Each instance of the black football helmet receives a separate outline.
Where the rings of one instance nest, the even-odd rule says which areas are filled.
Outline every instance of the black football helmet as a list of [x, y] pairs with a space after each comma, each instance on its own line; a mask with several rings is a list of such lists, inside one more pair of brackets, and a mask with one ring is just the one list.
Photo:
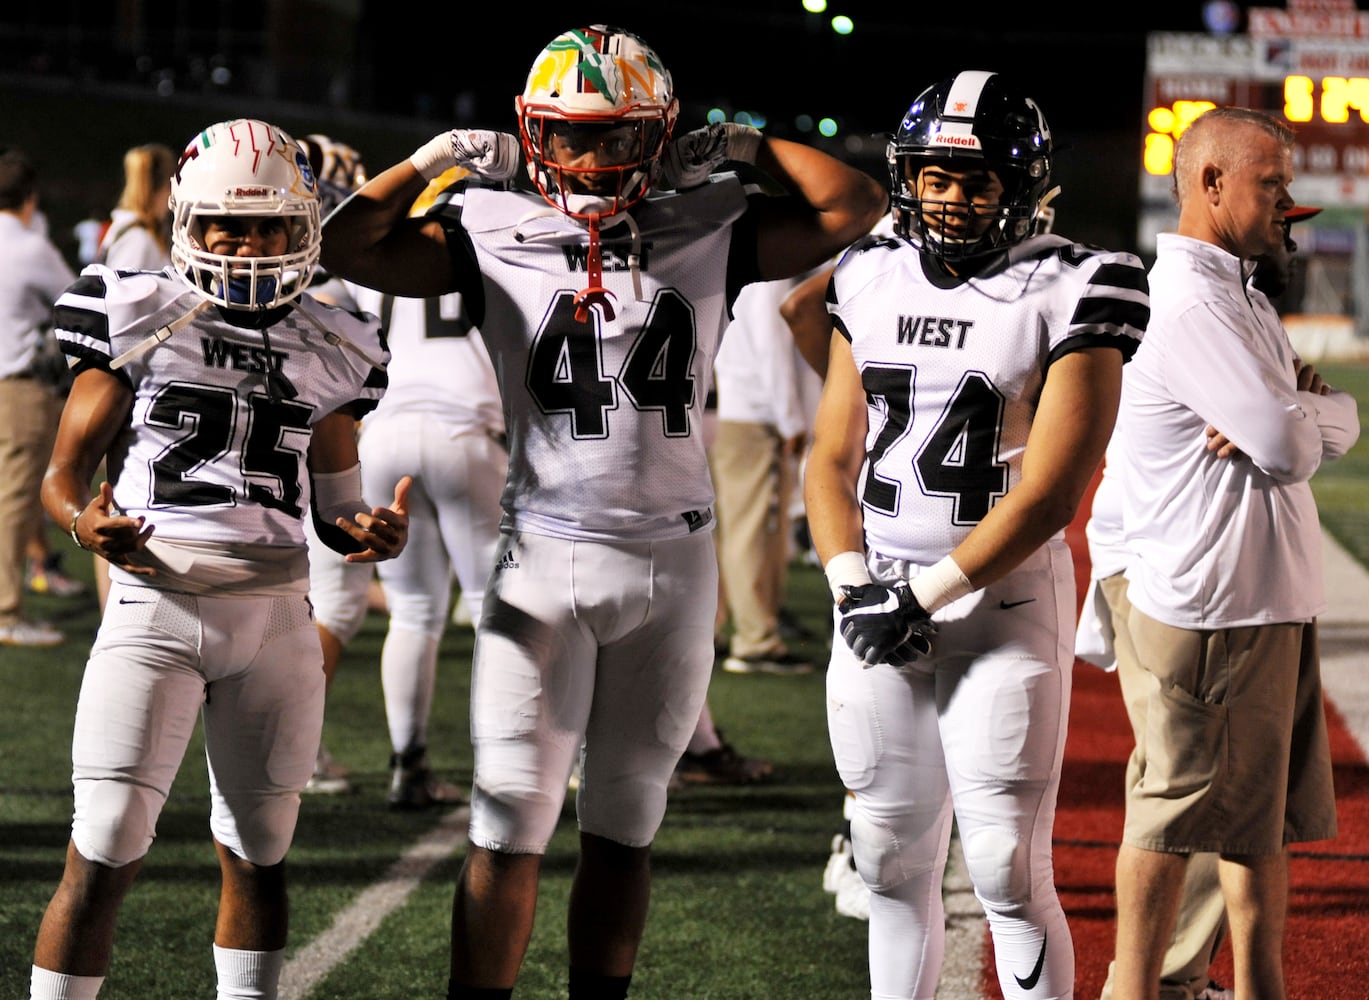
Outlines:
[[[1036, 102], [1018, 91], [995, 72], [965, 70], [925, 90], [909, 108], [887, 149], [894, 227], [898, 234], [923, 252], [950, 262], [975, 257], [1021, 242], [1037, 230], [1039, 211], [1050, 184], [1053, 145], [1049, 128]], [[934, 161], [955, 170], [980, 168], [993, 172], [1005, 189], [997, 206], [921, 200], [916, 183], [922, 168]], [[967, 239], [946, 236], [948, 209], [963, 216], [971, 211], [981, 218], [991, 214], [991, 223], [983, 233]]]

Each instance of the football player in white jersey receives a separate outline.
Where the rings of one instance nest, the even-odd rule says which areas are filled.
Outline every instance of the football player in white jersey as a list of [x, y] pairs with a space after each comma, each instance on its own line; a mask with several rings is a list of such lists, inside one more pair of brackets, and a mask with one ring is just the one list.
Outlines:
[[[111, 562], [111, 593], [83, 677], [73, 737], [74, 816], [65, 872], [43, 918], [35, 947], [31, 998], [85, 1000], [97, 996], [110, 962], [117, 914], [155, 835], [158, 818], [200, 715], [210, 775], [210, 827], [223, 874], [214, 950], [220, 996], [274, 997], [288, 932], [284, 861], [319, 742], [324, 684], [318, 635], [310, 610], [303, 517], [317, 518], [319, 534], [361, 563], [393, 557], [406, 543], [405, 478], [397, 482], [390, 508], [372, 508], [363, 501], [353, 425], [384, 393], [387, 350], [375, 321], [316, 303], [305, 292], [319, 255], [320, 227], [317, 185], [302, 150], [286, 133], [263, 121], [242, 119], [209, 125], [186, 146], [173, 181], [173, 264], [166, 272], [120, 272], [92, 263], [58, 301], [54, 325], [75, 376], [43, 487], [43, 505], [80, 546]], [[92, 476], [105, 458], [111, 478], [92, 495]]]
[[[459, 291], [427, 298], [396, 297], [357, 285], [353, 292], [360, 307], [381, 317], [393, 355], [386, 398], [363, 422], [359, 445], [367, 490], [399, 469], [411, 471], [415, 482], [409, 496], [410, 544], [402, 556], [377, 567], [389, 612], [389, 624], [381, 655], [381, 677], [392, 750], [388, 805], [394, 809], [416, 809], [463, 801], [460, 789], [434, 776], [428, 763], [427, 738], [441, 636], [449, 620], [453, 572], [473, 623], [479, 622], [499, 534], [500, 496], [509, 465], [503, 415], [494, 368], [479, 332], [472, 324]], [[455, 167], [434, 180], [416, 202], [410, 213], [442, 212], [465, 171]]]
[[873, 997], [930, 998], [936, 989], [945, 947], [941, 886], [953, 820], [993, 937], [999, 984], [1007, 1000], [1073, 997], [1074, 960], [1071, 936], [1053, 884], [1051, 837], [1068, 714], [1075, 599], [1072, 557], [1062, 536], [1103, 455], [1116, 412], [1124, 360], [1135, 350], [1148, 317], [1146, 276], [1139, 258], [1036, 233], [1040, 208], [1051, 190], [1052, 138], [1038, 105], [994, 72], [963, 72], [931, 86], [912, 103], [888, 148], [895, 239], [873, 235], [842, 256], [826, 296], [835, 329], [804, 487], [810, 527], [836, 601], [834, 643], [827, 684], [830, 738], [840, 777], [854, 795], [851, 838], [856, 869], [869, 888], [869, 957]]
[[[510, 449], [501, 540], [476, 639], [471, 708], [475, 771], [468, 854], [457, 884], [452, 931], [451, 997], [510, 995], [531, 934], [541, 859], [554, 831], [576, 757], [583, 764], [576, 799], [581, 848], [569, 915], [570, 996], [625, 996], [648, 910], [650, 846], [666, 808], [666, 786], [700, 715], [711, 673], [718, 570], [710, 530], [713, 496], [700, 424], [713, 361], [732, 297], [745, 282], [792, 276], [822, 262], [874, 225], [887, 201], [875, 179], [811, 147], [767, 137], [749, 127], [722, 123], [671, 138], [678, 109], [670, 74], [640, 37], [600, 24], [560, 34], [537, 57], [516, 105], [522, 140], [487, 130], [443, 133], [368, 183], [330, 218], [325, 265], [350, 279], [397, 295], [424, 296], [459, 291], [491, 354], [499, 380]], [[426, 181], [456, 162], [489, 179], [507, 179], [525, 165], [537, 192], [471, 189], [440, 216], [407, 220], [407, 208]], [[751, 163], [783, 184], [788, 197], [753, 195], [734, 172], [708, 176], [726, 160]]]

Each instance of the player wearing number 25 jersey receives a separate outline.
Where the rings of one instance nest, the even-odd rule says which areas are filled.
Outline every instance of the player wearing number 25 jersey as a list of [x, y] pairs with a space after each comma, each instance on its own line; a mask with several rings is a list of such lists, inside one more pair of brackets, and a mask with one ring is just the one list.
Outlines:
[[[95, 998], [110, 962], [118, 909], [156, 835], [157, 820], [200, 717], [209, 771], [211, 829], [223, 879], [213, 951], [221, 996], [274, 997], [286, 943], [287, 903], [283, 865], [319, 743], [323, 712], [322, 651], [308, 601], [308, 560], [302, 520], [316, 516], [319, 536], [357, 562], [390, 558], [405, 547], [407, 478], [397, 484], [391, 508], [370, 508], [362, 499], [353, 422], [382, 396], [388, 355], [376, 322], [316, 303], [305, 292], [318, 258], [320, 229], [317, 186], [305, 155], [291, 137], [263, 121], [241, 119], [208, 126], [185, 149], [172, 180], [173, 264], [163, 272], [122, 272], [92, 264], [57, 301], [54, 326], [75, 375], [43, 487], [44, 506], [78, 544], [111, 562], [111, 589], [82, 680], [73, 736], [74, 817], [64, 876], [44, 916], [35, 947], [31, 998]], [[92, 498], [91, 481], [103, 461], [110, 477]]]
[[[792, 276], [820, 263], [871, 228], [886, 202], [874, 180], [815, 149], [728, 124], [672, 137], [678, 107], [670, 74], [640, 37], [600, 24], [561, 34], [537, 56], [517, 105], [521, 137], [486, 131], [445, 132], [373, 180], [329, 219], [324, 263], [349, 279], [396, 295], [427, 296], [459, 291], [487, 346], [499, 381], [510, 450], [502, 538], [477, 634], [471, 709], [475, 765], [469, 852], [458, 881], [452, 928], [452, 997], [510, 995], [531, 933], [540, 859], [556, 826], [573, 764], [582, 760], [576, 805], [582, 845], [569, 914], [570, 997], [625, 996], [646, 917], [650, 845], [666, 808], [666, 786], [700, 716], [711, 671], [717, 571], [710, 531], [712, 493], [702, 434], [703, 407], [729, 305], [744, 282]], [[425, 181], [456, 163], [486, 181], [506, 181], [524, 169], [538, 192], [472, 190], [437, 219], [403, 217]], [[708, 176], [727, 159], [785, 179], [786, 198], [751, 198], [735, 174]]]
[[1051, 839], [1068, 713], [1075, 599], [1072, 558], [1062, 536], [1102, 457], [1116, 415], [1123, 363], [1136, 348], [1148, 317], [1147, 283], [1140, 259], [1036, 233], [1050, 187], [1051, 136], [1038, 106], [993, 72], [963, 72], [928, 89], [911, 106], [888, 149], [895, 238], [871, 236], [843, 255], [826, 293], [835, 333], [804, 486], [810, 527], [837, 602], [835, 639], [827, 678], [829, 731], [838, 771], [854, 798], [850, 837], [856, 869], [868, 888], [872, 996], [927, 997], [935, 993], [945, 946], [941, 884], [953, 819], [993, 937], [999, 985], [1006, 1000], [1058, 1000], [1074, 995], [1072, 939], [1053, 882]]

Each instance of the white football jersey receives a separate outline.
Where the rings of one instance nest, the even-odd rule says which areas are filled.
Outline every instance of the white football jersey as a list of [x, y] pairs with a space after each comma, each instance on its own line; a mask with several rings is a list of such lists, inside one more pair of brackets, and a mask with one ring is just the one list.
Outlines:
[[1148, 312], [1146, 274], [1137, 256], [1073, 243], [1059, 236], [1042, 234], [1012, 248], [980, 274], [967, 279], [950, 278], [902, 240], [872, 236], [851, 249], [836, 268], [829, 305], [837, 328], [850, 342], [868, 399], [866, 457], [858, 485], [868, 548], [883, 555], [927, 566], [949, 553], [1020, 479], [1022, 458], [1049, 364], [1062, 355], [1083, 348], [1114, 345], [1129, 359], [1140, 341]]
[[431, 298], [395, 297], [363, 286], [352, 287], [357, 307], [380, 318], [392, 355], [388, 369], [389, 387], [370, 420], [406, 413], [429, 413], [451, 426], [501, 433], [504, 427], [498, 384], [484, 341], [468, 317], [463, 296], [458, 291]]
[[[118, 273], [101, 265], [90, 265], [58, 301], [55, 310], [55, 330], [75, 374], [93, 367], [111, 372], [134, 391], [132, 416], [108, 452], [108, 467], [117, 506], [130, 517], [145, 517], [159, 538], [202, 542], [304, 547], [302, 518], [309, 515], [310, 485], [306, 462], [312, 424], [349, 403], [358, 415], [369, 411], [385, 391], [387, 352], [376, 321], [322, 304], [306, 295], [264, 331], [226, 323], [216, 306], [205, 307], [191, 322], [148, 350], [134, 351], [151, 336], [204, 302], [194, 291], [168, 272]], [[133, 351], [117, 368], [111, 363]]]
[[[613, 295], [614, 319], [593, 307], [584, 321], [577, 320], [575, 297], [587, 287], [588, 230], [533, 195], [473, 188], [441, 210], [463, 292], [498, 373], [510, 448], [509, 475], [502, 502], [507, 523], [527, 531], [573, 539], [620, 540], [672, 538], [711, 526], [713, 495], [703, 436], [704, 407], [720, 337], [728, 321], [728, 302], [743, 282], [755, 279], [755, 261], [730, 261], [734, 225], [747, 210], [746, 191], [733, 174], [686, 193], [655, 195], [631, 211], [639, 228], [641, 299], [635, 297], [629, 261], [635, 240], [626, 223], [604, 231], [602, 247], [604, 284]], [[470, 258], [462, 260], [461, 244], [470, 247], [478, 274], [461, 272], [472, 267]]]

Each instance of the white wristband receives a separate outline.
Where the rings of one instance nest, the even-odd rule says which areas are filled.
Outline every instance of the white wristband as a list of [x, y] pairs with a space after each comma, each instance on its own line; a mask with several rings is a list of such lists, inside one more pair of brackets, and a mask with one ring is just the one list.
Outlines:
[[724, 123], [724, 131], [727, 137], [726, 150], [726, 158], [731, 161], [754, 164], [763, 136], [762, 132], [754, 127], [733, 123]]
[[353, 522], [358, 512], [368, 512], [372, 509], [363, 500], [361, 486], [361, 468], [358, 463], [349, 469], [334, 473], [313, 473], [311, 477], [314, 491], [313, 503], [322, 524], [333, 526], [339, 516]]
[[429, 182], [457, 163], [457, 158], [454, 150], [450, 131], [435, 136], [409, 156], [409, 161], [423, 178]]
[[975, 588], [952, 557], [948, 555], [920, 573], [911, 582], [910, 586], [914, 596], [928, 614], [932, 614], [956, 600], [973, 592]]
[[873, 583], [866, 565], [864, 553], [854, 551], [844, 551], [832, 557], [825, 565], [825, 572], [834, 600], [839, 600], [843, 595], [842, 588], [846, 586], [861, 586]]

